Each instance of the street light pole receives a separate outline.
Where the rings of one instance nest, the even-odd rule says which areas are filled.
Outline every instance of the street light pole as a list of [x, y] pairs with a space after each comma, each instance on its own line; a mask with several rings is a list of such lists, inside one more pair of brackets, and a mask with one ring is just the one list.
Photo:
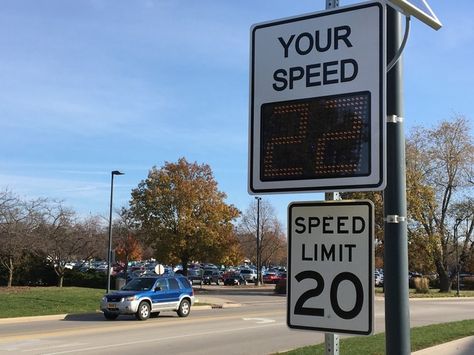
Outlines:
[[261, 270], [260, 261], [260, 218], [260, 203], [261, 197], [254, 197], [257, 201], [257, 229], [256, 233], [257, 237], [256, 239], [257, 251], [256, 257], [257, 269], [257, 280], [256, 285], [260, 287], [260, 274]]
[[123, 175], [125, 174], [119, 171], [115, 170], [111, 172], [111, 183], [110, 204], [109, 215], [108, 238], [108, 251], [107, 256], [108, 254], [107, 261], [107, 293], [111, 292], [110, 291], [111, 268], [112, 256], [112, 218], [113, 196], [113, 192], [114, 176], [117, 175]]
[[457, 287], [456, 294], [458, 298], [460, 295], [460, 288], [459, 263], [459, 258], [458, 239], [458, 234], [457, 232], [459, 224], [462, 222], [462, 219], [456, 219], [455, 225], [454, 228], [454, 234], [456, 253], [456, 271]]

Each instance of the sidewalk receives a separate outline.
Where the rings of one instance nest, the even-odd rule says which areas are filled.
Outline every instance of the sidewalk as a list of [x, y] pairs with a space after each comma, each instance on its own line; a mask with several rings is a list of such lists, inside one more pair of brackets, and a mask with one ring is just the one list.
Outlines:
[[411, 354], [414, 355], [474, 355], [474, 336], [469, 337], [463, 338], [436, 346], [417, 351]]

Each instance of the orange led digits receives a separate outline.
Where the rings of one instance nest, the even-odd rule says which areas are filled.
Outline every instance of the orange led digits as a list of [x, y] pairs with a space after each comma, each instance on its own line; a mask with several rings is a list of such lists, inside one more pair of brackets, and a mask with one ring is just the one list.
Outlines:
[[370, 92], [362, 92], [333, 96], [264, 104], [261, 108], [261, 153], [262, 159], [260, 172], [262, 181], [275, 181], [304, 179], [350, 177], [357, 176], [365, 176], [370, 174], [370, 127], [369, 123], [370, 105]]

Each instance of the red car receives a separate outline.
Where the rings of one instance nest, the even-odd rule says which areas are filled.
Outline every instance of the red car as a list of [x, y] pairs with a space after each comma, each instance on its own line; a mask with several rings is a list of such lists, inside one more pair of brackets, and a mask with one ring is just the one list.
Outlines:
[[263, 282], [266, 283], [276, 284], [279, 280], [280, 279], [278, 274], [276, 273], [270, 272], [263, 275]]

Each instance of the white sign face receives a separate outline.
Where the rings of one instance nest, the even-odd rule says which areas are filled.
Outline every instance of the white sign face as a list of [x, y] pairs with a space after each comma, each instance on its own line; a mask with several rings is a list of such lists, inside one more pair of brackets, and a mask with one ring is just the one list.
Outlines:
[[163, 265], [162, 264], [158, 264], [156, 265], [154, 270], [156, 274], [160, 275], [164, 274], [165, 270]]
[[379, 190], [385, 187], [385, 80], [386, 74], [385, 45], [385, 4], [378, 2], [371, 2], [357, 5], [254, 25], [251, 32], [250, 135], [249, 160], [249, 193], [259, 193], [309, 191]]
[[289, 205], [288, 236], [289, 240], [288, 259], [288, 271], [287, 323], [290, 328], [307, 329], [335, 333], [344, 333], [366, 335], [373, 333], [373, 306], [374, 284], [373, 250], [374, 206], [370, 200], [355, 201], [305, 202], [296, 202]]

